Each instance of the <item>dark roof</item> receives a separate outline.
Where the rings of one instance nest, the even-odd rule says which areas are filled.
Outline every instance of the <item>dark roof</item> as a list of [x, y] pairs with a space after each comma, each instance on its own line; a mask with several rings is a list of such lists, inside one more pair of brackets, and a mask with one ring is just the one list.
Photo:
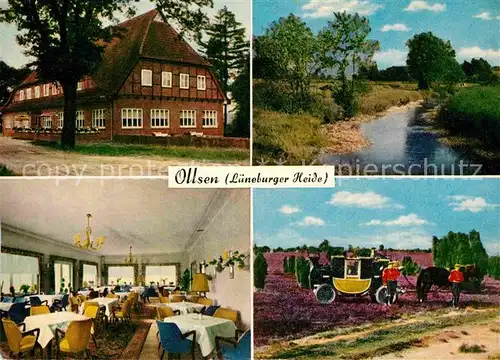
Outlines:
[[[210, 64], [205, 60], [188, 44], [179, 35], [170, 25], [163, 21], [155, 21], [155, 17], [162, 15], [155, 9], [128, 20], [118, 25], [123, 31], [120, 37], [116, 37], [106, 45], [101, 64], [92, 76], [96, 88], [93, 95], [112, 95], [118, 92], [141, 57], [157, 59], [167, 61], [184, 63], [201, 66], [210, 66]], [[19, 87], [23, 87], [39, 82], [37, 75], [33, 71], [23, 82]], [[43, 97], [35, 101], [47, 102]], [[84, 92], [77, 96], [82, 96]]]

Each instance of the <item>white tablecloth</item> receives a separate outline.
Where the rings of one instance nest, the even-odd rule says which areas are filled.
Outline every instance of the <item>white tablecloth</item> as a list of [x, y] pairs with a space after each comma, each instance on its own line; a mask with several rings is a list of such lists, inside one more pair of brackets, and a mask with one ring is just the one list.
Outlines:
[[[88, 300], [88, 302], [98, 302], [100, 307], [105, 307], [106, 311], [105, 312], [108, 317], [110, 316], [112, 306], [119, 303], [119, 302], [117, 298], [94, 298], [96, 299]], [[84, 310], [84, 306], [85, 302], [81, 304], [80, 309], [80, 313], [83, 314]]]
[[90, 290], [83, 290], [76, 292], [81, 295], [88, 296], [90, 292]]
[[185, 314], [192, 313], [195, 311], [199, 311], [198, 312], [204, 308], [204, 305], [199, 304], [190, 302], [182, 302], [178, 303], [160, 303], [156, 305], [161, 306], [167, 306], [171, 308], [173, 310], [179, 310], [181, 314]]
[[230, 320], [201, 315], [201, 320], [199, 314], [189, 314], [165, 318], [164, 322], [176, 323], [182, 333], [186, 333], [194, 330], [196, 333], [196, 342], [199, 344], [201, 352], [203, 356], [208, 356], [215, 350], [216, 346], [215, 338], [218, 337], [234, 338], [236, 329], [237, 329], [234, 323]]
[[0, 303], [0, 310], [3, 311], [7, 311], [5, 312], [9, 311], [10, 307], [14, 304], [12, 303], [2, 303], [4, 302]]
[[38, 342], [44, 349], [55, 336], [55, 328], [61, 328], [64, 332], [72, 321], [84, 320], [88, 319], [88, 317], [70, 312], [66, 312], [57, 312], [49, 314], [30, 316], [26, 317], [24, 322], [26, 325], [26, 332], [36, 328], [40, 328], [40, 335], [38, 339]]
[[118, 295], [121, 301], [122, 300], [123, 300], [129, 296], [130, 292], [115, 292], [115, 295]]

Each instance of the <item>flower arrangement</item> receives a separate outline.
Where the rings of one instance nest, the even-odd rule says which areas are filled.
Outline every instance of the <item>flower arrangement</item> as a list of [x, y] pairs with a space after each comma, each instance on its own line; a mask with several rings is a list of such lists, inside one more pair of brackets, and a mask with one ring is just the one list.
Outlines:
[[225, 268], [232, 267], [236, 265], [241, 269], [245, 268], [245, 261], [248, 256], [247, 254], [240, 254], [237, 250], [229, 253], [226, 252], [222, 255], [215, 259], [211, 260], [208, 264], [214, 266], [218, 272], [222, 272]]
[[24, 284], [20, 286], [20, 291], [21, 291], [25, 294], [23, 295], [27, 295], [30, 289], [30, 286], [28, 284]]

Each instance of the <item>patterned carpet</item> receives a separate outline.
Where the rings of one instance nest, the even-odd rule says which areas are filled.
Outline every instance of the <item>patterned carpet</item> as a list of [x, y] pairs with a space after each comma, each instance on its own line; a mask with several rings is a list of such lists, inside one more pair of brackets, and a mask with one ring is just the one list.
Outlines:
[[[120, 323], [114, 324], [110, 324], [106, 327], [97, 331], [95, 335], [97, 342], [97, 348], [92, 340], [89, 346], [92, 359], [106, 360], [129, 359], [138, 359], [152, 322], [145, 318], [134, 317], [132, 323], [128, 324]], [[7, 341], [0, 342], [0, 353], [4, 359], [9, 359], [9, 349]], [[63, 356], [62, 353], [60, 359], [64, 359], [68, 360], [86, 358], [83, 354], [80, 356]], [[35, 354], [35, 358], [47, 358], [47, 348], [42, 355], [38, 348]], [[52, 352], [54, 358], [56, 351], [54, 346]], [[31, 358], [28, 353], [22, 358]]]

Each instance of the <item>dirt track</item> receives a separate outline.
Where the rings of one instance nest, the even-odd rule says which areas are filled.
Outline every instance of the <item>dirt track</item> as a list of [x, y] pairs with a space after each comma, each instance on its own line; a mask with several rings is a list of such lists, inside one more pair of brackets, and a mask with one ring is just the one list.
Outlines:
[[[112, 156], [85, 155], [60, 151], [33, 145], [29, 141], [16, 140], [6, 137], [0, 136], [0, 164], [4, 165], [17, 175], [30, 176], [166, 176], [168, 166], [185, 165], [221, 165], [221, 163], [197, 161], [191, 161], [187, 159], [169, 159], [163, 160], [157, 157], [127, 156], [116, 157]], [[236, 163], [233, 165], [241, 165]]]

